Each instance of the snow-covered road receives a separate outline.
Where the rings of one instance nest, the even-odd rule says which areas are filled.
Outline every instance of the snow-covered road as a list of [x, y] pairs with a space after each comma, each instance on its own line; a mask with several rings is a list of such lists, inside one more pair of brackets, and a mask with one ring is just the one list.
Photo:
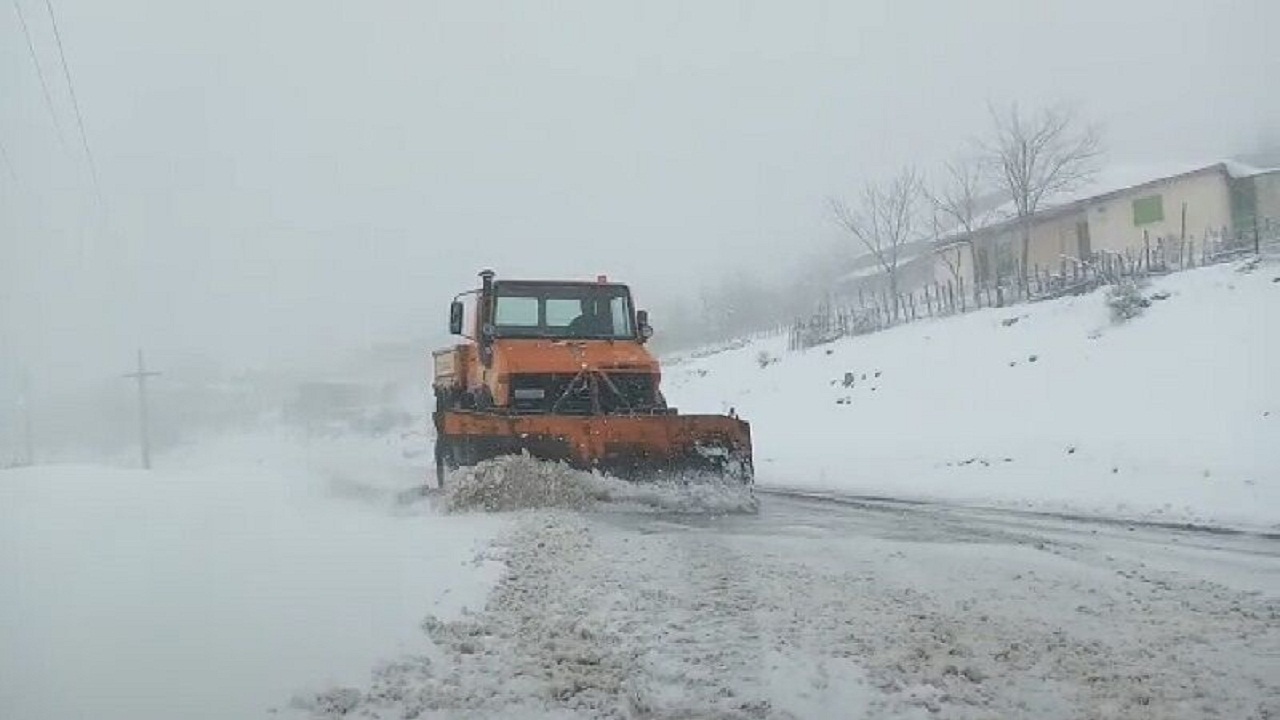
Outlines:
[[294, 693], [365, 679], [372, 664], [428, 645], [417, 626], [426, 611], [450, 617], [466, 605], [481, 605], [503, 568], [476, 558], [508, 519], [498, 515], [461, 517], [395, 512], [389, 489], [413, 480], [385, 461], [380, 448], [334, 442], [311, 448], [261, 438], [194, 449], [189, 457], [163, 457], [169, 467], [151, 472], [87, 466], [50, 466], [0, 471], [0, 720], [240, 720], [274, 717], [272, 708], [288, 705]]
[[359, 718], [855, 718], [859, 717], [1040, 718], [1272, 718], [1280, 716], [1280, 540], [1269, 536], [1101, 522], [891, 501], [836, 501], [767, 494], [757, 514], [716, 516], [626, 511], [522, 511], [498, 545], [508, 567], [483, 611], [425, 625], [433, 650], [377, 670], [369, 687], [334, 689], [314, 706]]

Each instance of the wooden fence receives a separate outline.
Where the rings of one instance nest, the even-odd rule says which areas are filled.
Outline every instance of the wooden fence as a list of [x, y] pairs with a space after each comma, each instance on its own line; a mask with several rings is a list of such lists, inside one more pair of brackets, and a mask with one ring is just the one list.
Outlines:
[[864, 334], [924, 318], [941, 317], [989, 307], [1002, 307], [1084, 293], [1125, 278], [1147, 277], [1226, 262], [1244, 256], [1280, 252], [1280, 219], [1266, 218], [1231, 236], [1223, 236], [1200, 242], [1145, 238], [1142, 247], [1119, 252], [1096, 252], [1086, 260], [1062, 256], [1056, 268], [1037, 265], [1029, 268], [1025, 278], [1012, 276], [972, 288], [966, 287], [963, 278], [927, 285], [912, 292], [893, 295], [887, 292], [871, 293], [861, 291], [841, 304], [827, 302], [811, 316], [794, 321], [789, 330], [788, 349], [799, 350], [824, 344], [843, 337]]

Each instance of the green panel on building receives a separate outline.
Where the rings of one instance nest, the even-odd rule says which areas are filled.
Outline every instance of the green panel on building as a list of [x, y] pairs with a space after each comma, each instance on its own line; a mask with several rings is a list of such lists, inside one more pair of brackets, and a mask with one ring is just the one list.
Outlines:
[[1157, 194], [1133, 200], [1133, 211], [1134, 225], [1139, 226], [1151, 223], [1162, 221], [1164, 217], [1162, 202], [1162, 196]]

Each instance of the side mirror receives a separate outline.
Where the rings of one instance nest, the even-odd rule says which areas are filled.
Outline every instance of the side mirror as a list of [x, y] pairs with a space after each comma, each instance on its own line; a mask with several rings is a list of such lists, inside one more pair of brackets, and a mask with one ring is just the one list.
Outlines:
[[452, 335], [460, 335], [463, 333], [464, 307], [462, 302], [458, 300], [453, 300], [450, 306], [449, 330]]
[[649, 315], [647, 310], [639, 310], [636, 314], [637, 329], [640, 342], [645, 342], [653, 336], [653, 329], [649, 323]]

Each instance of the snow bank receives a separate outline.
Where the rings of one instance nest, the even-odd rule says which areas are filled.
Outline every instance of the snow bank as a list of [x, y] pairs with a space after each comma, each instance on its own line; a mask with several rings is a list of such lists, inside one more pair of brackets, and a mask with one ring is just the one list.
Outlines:
[[417, 628], [424, 614], [457, 618], [465, 608], [481, 608], [502, 567], [486, 557], [488, 544], [508, 523], [499, 516], [448, 517], [432, 513], [426, 504], [397, 505], [396, 494], [421, 479], [391, 443], [362, 440], [330, 440], [312, 446], [278, 437], [257, 437], [202, 446], [159, 458], [154, 472], [83, 466], [50, 466], [0, 472], [0, 717], [33, 720], [89, 717], [110, 719], [275, 717], [271, 708], [287, 708], [291, 697], [337, 683], [365, 680], [372, 665], [420, 650], [428, 641]]
[[[768, 339], [709, 357], [689, 359], [669, 371], [667, 396], [684, 411], [724, 411], [731, 407], [752, 422], [760, 486], [846, 493], [924, 498], [1190, 522], [1276, 527], [1280, 518], [1280, 265], [1268, 263], [1253, 268], [1221, 266], [1171, 275], [1154, 282], [1144, 291], [1155, 300], [1139, 317], [1113, 325], [1103, 293], [921, 322], [796, 353], [787, 353], [784, 338]], [[762, 351], [783, 359], [762, 369], [758, 360]]]
[[446, 484], [444, 505], [451, 512], [472, 511], [501, 512], [521, 509], [548, 508], [606, 511], [626, 510], [633, 511], [657, 510], [666, 512], [709, 513], [755, 512], [757, 501], [750, 487], [737, 482], [700, 477], [658, 482], [628, 482], [606, 475], [575, 470], [561, 463], [544, 462], [524, 455], [502, 457], [451, 473]]

